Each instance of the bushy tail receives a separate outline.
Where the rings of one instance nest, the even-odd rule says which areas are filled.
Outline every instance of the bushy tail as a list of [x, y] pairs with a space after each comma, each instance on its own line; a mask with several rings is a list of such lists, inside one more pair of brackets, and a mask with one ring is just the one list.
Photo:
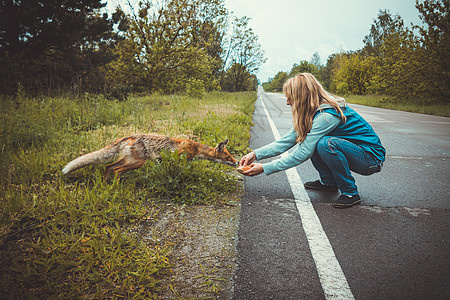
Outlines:
[[120, 148], [121, 143], [119, 141], [105, 147], [101, 149], [81, 156], [75, 159], [70, 162], [62, 169], [62, 174], [66, 174], [80, 168], [93, 164], [105, 163], [115, 157], [119, 154]]

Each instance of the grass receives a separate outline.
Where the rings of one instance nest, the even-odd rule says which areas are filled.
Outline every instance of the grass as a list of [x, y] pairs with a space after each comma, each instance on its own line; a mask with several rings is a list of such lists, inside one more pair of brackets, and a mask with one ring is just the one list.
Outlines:
[[443, 103], [439, 104], [433, 103], [406, 103], [397, 101], [392, 98], [388, 96], [380, 95], [346, 95], [342, 97], [344, 97], [347, 102], [362, 105], [381, 108], [402, 111], [410, 112], [433, 115], [446, 117], [450, 117], [450, 103]]
[[120, 137], [132, 134], [153, 132], [174, 137], [187, 137], [213, 146], [228, 137], [228, 148], [235, 157], [246, 153], [256, 93], [252, 92], [244, 93], [230, 93], [214, 92], [206, 95], [201, 100], [183, 96], [170, 96], [156, 95], [131, 97], [124, 101], [110, 101], [101, 96], [87, 94], [78, 99], [60, 98], [29, 99], [22, 94], [14, 98], [0, 98], [1, 113], [0, 124], [0, 298], [125, 298], [148, 299], [157, 298], [161, 290], [169, 288], [165, 284], [171, 269], [171, 239], [156, 236], [143, 242], [136, 229], [143, 224], [151, 226], [162, 217], [166, 204], [222, 204], [240, 187], [232, 167], [205, 161], [187, 161], [185, 156], [165, 152], [161, 162], [149, 162], [141, 169], [123, 174], [121, 178], [103, 182], [101, 175], [104, 166], [94, 166], [78, 170], [64, 177], [60, 171], [64, 164], [81, 154], [98, 149]]
[[344, 98], [350, 103], [382, 108], [403, 111], [425, 114], [441, 116], [450, 117], [450, 104], [430, 104], [408, 103], [404, 103], [396, 101], [385, 96], [377, 95], [349, 95]]

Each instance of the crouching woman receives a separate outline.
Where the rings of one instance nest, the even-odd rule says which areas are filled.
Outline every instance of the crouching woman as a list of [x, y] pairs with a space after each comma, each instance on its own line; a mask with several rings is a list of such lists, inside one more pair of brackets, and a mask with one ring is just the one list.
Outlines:
[[[386, 152], [378, 136], [368, 122], [346, 104], [343, 99], [327, 93], [313, 75], [308, 73], [302, 73], [287, 80], [283, 87], [283, 92], [287, 99], [287, 105], [292, 107], [293, 128], [283, 137], [244, 156], [239, 163], [241, 167], [251, 165], [251, 168], [242, 174], [249, 176], [253, 176], [263, 173], [267, 175], [294, 167], [310, 159], [318, 172], [320, 179], [312, 182], [305, 182], [305, 187], [310, 189], [329, 190], [339, 190], [341, 195], [332, 205], [337, 208], [345, 208], [350, 207], [361, 202], [357, 187], [352, 172], [364, 175], [370, 175], [381, 170], [385, 157]], [[292, 148], [294, 149], [287, 156], [264, 164], [253, 162], [282, 154]]]

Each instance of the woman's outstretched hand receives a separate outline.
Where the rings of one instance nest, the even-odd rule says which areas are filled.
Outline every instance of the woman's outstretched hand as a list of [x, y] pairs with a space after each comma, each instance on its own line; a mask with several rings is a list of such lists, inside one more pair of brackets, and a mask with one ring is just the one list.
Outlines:
[[254, 152], [249, 153], [243, 157], [241, 159], [239, 163], [239, 168], [243, 169], [241, 168], [248, 166], [248, 168], [245, 168], [245, 172], [244, 170], [239, 171], [244, 175], [247, 176], [254, 176], [259, 174], [263, 172], [264, 171], [261, 163], [253, 163], [254, 160], [255, 162], [256, 156]]
[[241, 159], [239, 163], [239, 167], [243, 167], [251, 164], [256, 158], [256, 156], [254, 152], [251, 152], [249, 153], [243, 157]]

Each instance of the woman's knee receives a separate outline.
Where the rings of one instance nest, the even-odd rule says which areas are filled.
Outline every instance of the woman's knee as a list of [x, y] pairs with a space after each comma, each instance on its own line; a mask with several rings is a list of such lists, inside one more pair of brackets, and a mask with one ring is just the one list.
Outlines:
[[316, 148], [316, 149], [319, 153], [324, 151], [324, 149], [325, 151], [328, 145], [328, 139], [329, 137], [327, 136], [322, 137], [317, 143]]
[[316, 147], [316, 151], [320, 156], [322, 159], [328, 161], [329, 159], [333, 159], [333, 160], [338, 156], [342, 156], [342, 154], [340, 148], [341, 143], [342, 145], [342, 140], [338, 138], [330, 136], [326, 136], [321, 138], [318, 142]]

